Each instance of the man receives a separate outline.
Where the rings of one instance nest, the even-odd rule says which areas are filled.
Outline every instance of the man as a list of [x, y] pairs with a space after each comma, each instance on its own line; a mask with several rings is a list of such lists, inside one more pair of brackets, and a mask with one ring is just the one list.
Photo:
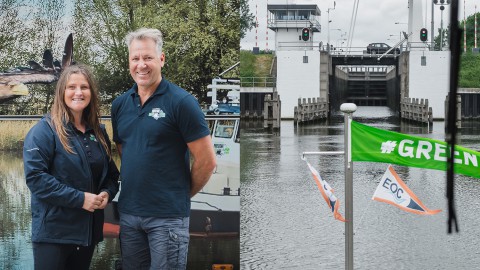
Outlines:
[[[190, 198], [200, 191], [210, 177], [216, 165], [215, 156], [209, 129], [197, 100], [184, 90], [162, 77], [161, 70], [165, 62], [165, 56], [162, 50], [163, 40], [160, 30], [142, 28], [128, 34], [126, 40], [129, 52], [129, 67], [130, 73], [136, 84], [128, 91], [113, 101], [111, 113], [114, 139], [122, 159], [121, 171], [122, 189], [118, 203], [120, 215], [120, 233], [123, 269], [186, 269], [189, 236]], [[189, 152], [193, 158], [191, 170]]]

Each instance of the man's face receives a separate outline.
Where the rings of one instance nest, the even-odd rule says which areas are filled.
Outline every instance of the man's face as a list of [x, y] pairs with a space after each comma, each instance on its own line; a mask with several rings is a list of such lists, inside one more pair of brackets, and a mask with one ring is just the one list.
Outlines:
[[151, 39], [148, 38], [140, 40], [135, 39], [131, 42], [129, 52], [129, 68], [131, 76], [138, 85], [139, 89], [143, 89], [151, 87], [155, 87], [161, 82], [161, 69], [165, 62], [165, 57], [163, 53], [159, 54], [156, 49], [155, 42]]

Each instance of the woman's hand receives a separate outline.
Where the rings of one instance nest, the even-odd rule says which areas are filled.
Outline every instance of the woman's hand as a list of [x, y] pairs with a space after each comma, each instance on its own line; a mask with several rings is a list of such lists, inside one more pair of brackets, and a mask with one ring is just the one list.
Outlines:
[[[84, 192], [84, 202], [82, 208], [90, 212], [94, 212], [94, 210], [99, 209], [101, 209], [105, 208], [106, 204], [107, 201], [108, 203], [108, 192], [106, 196], [107, 200], [104, 199], [105, 195], [102, 195], [102, 193], [107, 193], [103, 192], [98, 195], [86, 192]], [[100, 207], [103, 205], [103, 207], [101, 208]]]

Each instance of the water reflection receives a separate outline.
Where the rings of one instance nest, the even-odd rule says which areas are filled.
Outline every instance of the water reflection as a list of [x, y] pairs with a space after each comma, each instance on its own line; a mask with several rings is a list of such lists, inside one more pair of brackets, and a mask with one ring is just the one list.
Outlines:
[[[25, 182], [21, 152], [0, 152], [0, 269], [20, 269], [24, 270], [33, 269], [33, 257], [31, 243], [31, 225], [30, 192]], [[203, 239], [192, 239], [189, 246], [188, 269], [195, 270], [210, 270], [213, 263], [227, 264], [233, 264], [235, 269], [239, 269], [239, 239]], [[98, 245], [93, 257], [91, 269], [115, 269], [115, 264], [120, 258], [120, 244], [118, 238], [107, 238]]]
[[25, 249], [25, 244], [31, 247], [31, 243], [26, 243], [25, 239], [29, 239], [31, 230], [30, 199], [29, 191], [25, 184], [21, 179], [23, 178], [23, 164], [21, 159], [18, 154], [13, 153], [9, 153], [5, 155], [0, 155], [0, 214], [1, 218], [0, 237], [0, 260], [2, 269], [24, 269], [24, 266], [29, 264], [31, 255], [31, 249]]
[[[280, 134], [263, 129], [262, 125], [246, 124], [242, 126], [241, 161], [242, 198], [241, 205], [241, 269], [344, 269], [344, 224], [333, 219], [311, 176], [305, 163], [300, 158], [302, 151], [343, 151], [343, 116], [338, 115], [331, 118], [329, 122], [295, 128], [292, 121], [282, 121]], [[480, 204], [480, 185], [477, 179], [461, 176], [456, 176], [456, 208], [461, 230], [460, 234], [446, 235], [446, 224], [447, 218], [445, 192], [445, 172], [432, 170], [394, 166], [398, 174], [425, 204], [430, 209], [444, 209], [441, 213], [434, 216], [420, 216], [405, 212], [388, 204], [372, 201], [371, 197], [388, 164], [357, 161], [354, 165], [354, 269], [471, 269], [480, 263], [479, 240], [480, 230], [476, 213]], [[388, 108], [376, 107], [359, 107], [353, 120], [383, 129], [441, 140], [445, 137], [443, 122], [436, 122], [430, 127], [401, 122]], [[308, 156], [309, 160], [334, 189], [341, 203], [341, 213], [344, 213], [344, 179], [343, 156]], [[471, 125], [468, 129], [459, 133], [459, 144], [479, 152], [480, 144], [480, 126]]]
[[240, 246], [238, 238], [233, 239], [223, 239], [195, 238], [197, 239], [190, 239], [188, 259], [188, 270], [208, 270], [212, 269], [212, 264], [233, 264], [234, 268], [232, 269], [239, 269], [240, 260], [239, 255]]

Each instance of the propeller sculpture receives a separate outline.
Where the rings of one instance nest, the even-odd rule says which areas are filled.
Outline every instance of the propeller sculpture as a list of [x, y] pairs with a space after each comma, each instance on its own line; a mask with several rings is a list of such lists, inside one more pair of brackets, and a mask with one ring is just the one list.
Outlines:
[[73, 37], [71, 33], [67, 39], [65, 45], [62, 63], [57, 60], [54, 60], [51, 50], [45, 50], [41, 64], [32, 60], [28, 62], [29, 67], [19, 67], [12, 69], [0, 74], [0, 103], [23, 95], [28, 95], [28, 87], [24, 84], [49, 84], [58, 80], [60, 74], [63, 68], [73, 64]]

